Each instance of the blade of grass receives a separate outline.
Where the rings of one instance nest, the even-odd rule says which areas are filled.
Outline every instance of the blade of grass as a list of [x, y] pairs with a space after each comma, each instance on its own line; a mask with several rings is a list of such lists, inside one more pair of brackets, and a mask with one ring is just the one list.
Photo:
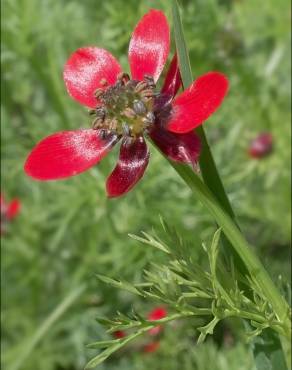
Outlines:
[[[199, 160], [200, 168], [202, 175], [204, 181], [215, 197], [231, 218], [235, 219], [235, 216], [219, 174], [205, 134], [203, 126], [199, 126], [196, 131], [200, 138], [201, 144], [201, 152]], [[184, 36], [182, 24], [177, 3], [174, 0], [172, 9], [174, 28], [174, 33], [180, 71], [184, 89], [188, 87], [193, 82], [193, 78], [188, 54]], [[228, 256], [232, 255], [234, 261], [238, 269], [243, 275], [247, 273], [246, 267], [245, 266], [226, 238], [224, 233], [222, 236], [223, 252], [225, 262], [228, 266], [230, 259]]]
[[[203, 179], [216, 198], [233, 219], [235, 217], [231, 206], [215, 164], [203, 127], [201, 126], [196, 129], [196, 132], [200, 137], [202, 148], [199, 161]], [[172, 14], [173, 12], [174, 33], [177, 52], [181, 76], [184, 89], [186, 89], [193, 82], [193, 78], [188, 54], [184, 37], [181, 19], [179, 13], [177, 2], [173, 0]]]
[[[274, 309], [282, 320], [287, 321], [288, 337], [290, 334], [289, 307], [286, 302], [280, 294], [259, 260], [245, 241], [236, 225], [232, 222], [235, 218], [235, 216], [218, 172], [203, 128], [199, 127], [196, 131], [200, 137], [202, 145], [202, 152], [200, 158], [200, 166], [203, 179], [212, 194], [219, 204], [226, 212], [227, 219], [224, 220], [232, 223], [228, 226], [223, 228], [220, 218], [223, 215], [216, 214], [218, 210], [212, 209], [215, 204], [208, 203], [204, 196], [203, 189], [200, 183], [196, 183], [196, 174], [184, 173], [184, 169], [178, 165], [171, 163], [176, 170], [196, 194], [200, 196], [200, 200], [204, 203], [223, 230], [228, 239], [224, 244], [225, 251], [230, 248], [229, 240], [244, 262], [250, 273], [256, 273], [256, 278], [265, 292], [267, 297], [272, 304]], [[287, 369], [285, 358], [278, 335], [268, 328], [265, 333], [265, 338], [261, 337], [263, 344], [258, 352], [258, 346], [253, 345], [253, 352], [257, 368], [263, 370], [265, 365], [259, 359], [259, 353], [265, 357], [268, 361], [271, 369], [275, 369], [275, 358], [278, 363], [278, 369], [284, 370]], [[177, 1], [173, 0], [172, 5], [172, 10], [176, 45], [181, 75], [184, 88], [188, 87], [192, 83], [193, 79], [189, 58], [184, 37], [182, 25]], [[234, 261], [239, 271], [244, 272], [244, 267], [236, 254]], [[231, 235], [233, 231], [237, 234], [243, 243], [238, 249], [239, 244], [236, 244], [236, 235]], [[266, 346], [268, 340], [273, 346]], [[270, 354], [271, 350], [275, 355]]]
[[36, 331], [34, 335], [27, 341], [23, 350], [20, 354], [16, 356], [16, 359], [9, 369], [10, 370], [16, 370], [20, 369], [25, 361], [29, 356], [36, 346], [45, 335], [52, 326], [65, 312], [83, 292], [87, 286], [81, 285], [76, 288], [69, 293], [46, 319], [42, 324]]

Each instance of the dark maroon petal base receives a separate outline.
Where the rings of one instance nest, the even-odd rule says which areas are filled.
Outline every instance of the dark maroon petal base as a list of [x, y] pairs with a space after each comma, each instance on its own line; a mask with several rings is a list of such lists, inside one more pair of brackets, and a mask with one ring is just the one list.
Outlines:
[[166, 75], [163, 87], [162, 86], [161, 93], [163, 94], [170, 95], [172, 99], [175, 96], [181, 85], [181, 77], [180, 73], [177, 59], [177, 55], [175, 54], [171, 62]]
[[150, 136], [153, 141], [164, 154], [170, 159], [177, 162], [188, 163], [193, 165], [193, 166], [197, 163], [201, 148], [200, 141], [197, 135], [192, 131], [188, 133], [184, 134], [175, 134], [158, 127], [155, 127], [150, 134]]
[[149, 158], [149, 152], [144, 138], [141, 136], [134, 140], [127, 138], [123, 139], [121, 146], [119, 158], [118, 162], [115, 168], [108, 178], [107, 180], [106, 187], [107, 193], [109, 197], [117, 197], [122, 195], [126, 193], [132, 189], [136, 183], [140, 180], [143, 175], [148, 164]]

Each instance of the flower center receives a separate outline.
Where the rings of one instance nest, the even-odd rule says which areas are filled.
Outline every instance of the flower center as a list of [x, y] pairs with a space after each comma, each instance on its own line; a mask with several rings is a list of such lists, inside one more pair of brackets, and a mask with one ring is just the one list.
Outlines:
[[112, 131], [119, 135], [135, 137], [139, 136], [153, 124], [155, 118], [153, 113], [155, 84], [153, 78], [145, 75], [142, 81], [131, 80], [127, 74], [121, 73], [118, 77], [117, 81], [115, 85], [107, 86], [107, 81], [101, 81], [101, 84], [105, 86], [96, 90], [95, 95], [97, 99], [101, 104], [89, 113], [95, 117], [92, 125], [94, 129], [102, 129]]

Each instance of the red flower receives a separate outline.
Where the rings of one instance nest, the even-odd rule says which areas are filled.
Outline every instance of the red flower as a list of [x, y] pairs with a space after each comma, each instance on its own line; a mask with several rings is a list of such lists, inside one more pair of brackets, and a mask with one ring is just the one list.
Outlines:
[[160, 346], [160, 342], [158, 341], [154, 341], [149, 343], [148, 342], [145, 346], [144, 344], [143, 351], [145, 353], [152, 353], [158, 350]]
[[3, 193], [2, 195], [1, 193], [0, 198], [1, 214], [1, 218], [0, 233], [1, 235], [6, 231], [7, 225], [10, 222], [19, 214], [21, 206], [21, 201], [17, 198], [12, 199], [12, 201], [7, 203], [5, 200]]
[[106, 186], [108, 197], [115, 197], [124, 194], [134, 187], [143, 175], [148, 164], [150, 155], [143, 135], [149, 136], [164, 153], [172, 160], [194, 164], [197, 160], [200, 148], [199, 141], [192, 130], [203, 122], [218, 108], [226, 93], [228, 85], [227, 79], [219, 72], [210, 72], [200, 77], [186, 90], [176, 98], [174, 97], [181, 84], [176, 58], [172, 62], [163, 87], [159, 94], [155, 93], [155, 85], [162, 71], [168, 57], [170, 45], [170, 33], [167, 19], [161, 11], [151, 9], [138, 23], [132, 35], [129, 47], [129, 61], [132, 80], [127, 74], [123, 73], [119, 64], [113, 56], [106, 50], [94, 47], [87, 47], [79, 49], [71, 55], [64, 68], [64, 80], [69, 94], [82, 105], [93, 108], [90, 113], [94, 116], [92, 128], [79, 130], [58, 132], [42, 140], [31, 152], [25, 164], [25, 173], [39, 180], [50, 180], [64, 178], [81, 173], [99, 162], [112, 148], [121, 139], [121, 147], [118, 163], [108, 178]]
[[256, 159], [260, 159], [265, 157], [271, 153], [273, 149], [273, 138], [271, 134], [269, 133], [262, 133], [257, 136], [251, 143], [249, 147], [248, 152], [251, 157]]
[[[160, 306], [154, 309], [149, 313], [148, 318], [149, 321], [154, 321], [159, 320], [167, 316], [167, 312], [165, 308]], [[155, 335], [159, 334], [162, 330], [162, 326], [160, 325], [157, 326], [149, 330], [149, 334], [154, 335]]]
[[127, 335], [126, 334], [125, 332], [121, 330], [118, 330], [112, 333], [112, 334], [114, 338], [119, 339], [123, 338]]

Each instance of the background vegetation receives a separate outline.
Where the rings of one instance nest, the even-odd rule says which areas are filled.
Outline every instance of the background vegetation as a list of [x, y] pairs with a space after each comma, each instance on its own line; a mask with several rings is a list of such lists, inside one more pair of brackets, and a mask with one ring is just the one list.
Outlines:
[[[96, 45], [106, 48], [116, 56], [127, 72], [127, 49], [132, 29], [142, 15], [151, 7], [162, 9], [170, 17], [170, 3], [166, 0], [153, 1], [119, 0], [104, 1], [90, 0], [4, 0], [2, 4], [2, 120], [2, 164], [1, 189], [8, 198], [20, 197], [23, 209], [2, 240], [2, 360], [4, 369], [81, 370], [92, 353], [85, 345], [89, 342], [108, 337], [95, 320], [95, 316], [112, 315], [118, 310], [127, 313], [132, 306], [145, 315], [155, 306], [129, 294], [115, 290], [97, 281], [96, 273], [138, 282], [143, 271], [152, 261], [164, 258], [159, 252], [141, 245], [128, 237], [128, 233], [137, 234], [142, 230], [159, 229], [159, 213], [193, 246], [194, 257], [199, 260], [205, 258], [200, 246], [202, 240], [209, 240], [215, 228], [213, 222], [165, 160], [153, 148], [150, 165], [144, 178], [133, 192], [120, 199], [109, 200], [105, 198], [104, 182], [115, 163], [117, 152], [113, 153], [98, 166], [80, 176], [59, 182], [39, 183], [25, 176], [23, 166], [26, 156], [38, 140], [56, 131], [89, 126], [87, 112], [67, 95], [62, 79], [62, 68], [70, 53], [81, 46]], [[184, 25], [194, 76], [212, 70], [220, 70], [229, 76], [231, 83], [230, 93], [219, 111], [205, 123], [205, 128], [220, 172], [244, 233], [252, 243], [274, 279], [283, 290], [289, 280], [290, 202], [290, 35], [290, 8], [287, 0], [183, 0], [182, 4]], [[250, 370], [252, 366], [249, 350], [243, 339], [243, 330], [238, 322], [232, 321], [218, 327], [213, 338], [198, 347], [195, 343], [196, 334], [189, 322], [165, 329], [159, 351], [152, 354], [143, 354], [134, 346], [120, 352], [99, 368], [109, 369], [205, 370], [212, 364], [212, 370]], [[249, 143], [259, 132], [270, 131], [274, 138], [274, 151], [269, 157], [256, 161], [247, 155]]]

